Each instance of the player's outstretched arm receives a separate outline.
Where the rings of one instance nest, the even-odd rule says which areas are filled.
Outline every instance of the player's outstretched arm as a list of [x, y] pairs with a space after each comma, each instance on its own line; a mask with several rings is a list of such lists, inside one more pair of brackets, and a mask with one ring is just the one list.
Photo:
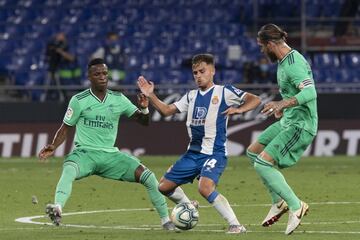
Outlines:
[[178, 111], [175, 105], [173, 104], [168, 105], [159, 99], [154, 92], [154, 83], [150, 81], [149, 81], [142, 76], [139, 76], [137, 84], [142, 93], [149, 98], [150, 102], [154, 108], [158, 111], [164, 116], [169, 116], [174, 114]]
[[244, 97], [244, 104], [237, 108], [233, 107], [231, 107], [224, 111], [223, 114], [230, 115], [243, 113], [254, 109], [261, 103], [261, 98], [253, 94], [247, 92], [245, 96]]
[[148, 98], [142, 93], [141, 93], [137, 95], [137, 101], [139, 108], [131, 117], [133, 119], [140, 123], [141, 125], [148, 126], [150, 121], [149, 112], [148, 108], [149, 102]]
[[51, 144], [47, 144], [46, 146], [41, 149], [38, 155], [40, 161], [42, 161], [42, 162], [47, 160], [47, 158], [53, 155], [57, 147], [61, 145], [65, 140], [67, 136], [68, 131], [71, 127], [63, 123], [62, 123], [61, 127], [58, 129]]

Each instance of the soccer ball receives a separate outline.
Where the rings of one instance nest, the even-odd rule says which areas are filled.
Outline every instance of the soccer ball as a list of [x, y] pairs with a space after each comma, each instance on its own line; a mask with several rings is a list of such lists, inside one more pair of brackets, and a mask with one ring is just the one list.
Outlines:
[[173, 223], [174, 223], [176, 227], [182, 230], [188, 230], [193, 228], [197, 225], [199, 217], [199, 213], [198, 211], [193, 204], [189, 203], [181, 203], [176, 205], [172, 211], [171, 215], [171, 219]]

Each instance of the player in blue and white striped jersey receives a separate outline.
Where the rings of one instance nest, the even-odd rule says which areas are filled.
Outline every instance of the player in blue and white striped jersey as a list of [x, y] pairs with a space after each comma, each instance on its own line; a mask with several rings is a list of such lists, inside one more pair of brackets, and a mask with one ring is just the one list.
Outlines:
[[199, 177], [199, 192], [222, 216], [229, 224], [229, 228], [228, 233], [241, 233], [246, 231], [245, 227], [240, 224], [231, 207], [226, 198], [216, 191], [216, 186], [227, 164], [227, 153], [226, 149], [228, 117], [233, 114], [237, 114], [246, 112], [255, 108], [260, 104], [260, 98], [250, 93], [242, 91], [231, 85], [227, 86], [215, 85], [213, 80], [215, 73], [215, 68], [214, 57], [210, 54], [200, 54], [194, 56], [192, 60], [192, 72], [198, 89], [190, 91], [186, 94], [178, 101], [169, 105], [161, 101], [154, 93], [154, 84], [146, 79], [141, 75], [138, 80], [138, 85], [143, 94], [147, 96], [152, 104], [162, 115], [167, 116], [182, 112], [187, 112], [187, 119], [186, 124], [190, 140], [187, 152], [172, 166], [160, 181], [159, 188], [160, 192], [176, 203], [186, 202], [190, 202], [188, 198], [180, 187], [180, 185], [191, 182], [197, 177]]

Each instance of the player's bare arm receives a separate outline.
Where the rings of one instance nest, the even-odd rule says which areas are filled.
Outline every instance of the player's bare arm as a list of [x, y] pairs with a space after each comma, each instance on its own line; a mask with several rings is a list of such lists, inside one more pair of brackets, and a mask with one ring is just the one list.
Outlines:
[[46, 146], [41, 149], [38, 156], [40, 161], [44, 161], [49, 157], [53, 155], [58, 146], [60, 146], [65, 140], [67, 136], [68, 130], [72, 127], [63, 123], [62, 124], [56, 133], [51, 144], [47, 144]]
[[244, 97], [244, 104], [237, 108], [235, 107], [231, 107], [224, 111], [223, 114], [226, 114], [227, 116], [236, 114], [240, 114], [254, 109], [261, 103], [261, 101], [260, 97], [250, 93], [246, 93]]
[[148, 98], [142, 93], [141, 93], [137, 95], [137, 102], [140, 110], [138, 110], [130, 117], [143, 125], [148, 126], [150, 121], [149, 112], [148, 108], [149, 102]]
[[150, 81], [149, 81], [142, 76], [141, 75], [138, 79], [137, 84], [139, 88], [144, 95], [149, 98], [150, 102], [154, 108], [158, 111], [164, 116], [169, 116], [174, 114], [178, 112], [178, 110], [174, 104], [169, 105], [165, 103], [158, 98], [154, 92], [154, 83]]

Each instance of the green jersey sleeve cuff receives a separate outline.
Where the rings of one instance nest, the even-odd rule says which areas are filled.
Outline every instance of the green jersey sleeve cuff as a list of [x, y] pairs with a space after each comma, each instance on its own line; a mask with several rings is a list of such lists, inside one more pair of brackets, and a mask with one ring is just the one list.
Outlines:
[[75, 125], [73, 125], [68, 122], [64, 120], [63, 119], [63, 123], [67, 125], [68, 126], [73, 127]]

